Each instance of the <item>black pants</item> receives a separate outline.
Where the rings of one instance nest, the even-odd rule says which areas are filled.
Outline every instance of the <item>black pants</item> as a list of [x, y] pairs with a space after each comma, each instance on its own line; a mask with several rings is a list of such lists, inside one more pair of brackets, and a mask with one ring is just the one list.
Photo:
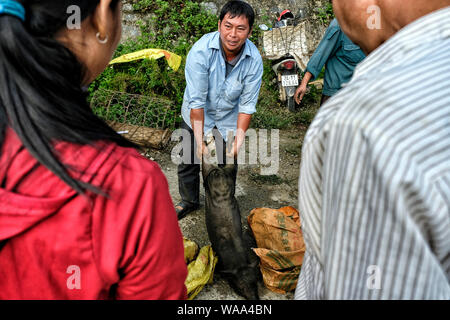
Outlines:
[[323, 95], [322, 95], [320, 103], [320, 106], [322, 106], [327, 100], [331, 98], [331, 96]]
[[[189, 136], [185, 135], [182, 139], [189, 138], [191, 143], [183, 143], [183, 152], [190, 152], [190, 159], [182, 154], [183, 163], [178, 166], [178, 172], [179, 192], [183, 203], [192, 206], [198, 206], [200, 203], [199, 199], [200, 187], [200, 164], [201, 162], [196, 155], [197, 145], [195, 139], [193, 130], [183, 121], [180, 128], [186, 130], [189, 134]], [[227, 145], [219, 131], [215, 127], [213, 130], [213, 134], [215, 138], [217, 159], [219, 166], [224, 166], [226, 161], [226, 149]], [[235, 162], [235, 168], [233, 177], [234, 179], [234, 184], [236, 185], [237, 170], [238, 168], [236, 159]]]

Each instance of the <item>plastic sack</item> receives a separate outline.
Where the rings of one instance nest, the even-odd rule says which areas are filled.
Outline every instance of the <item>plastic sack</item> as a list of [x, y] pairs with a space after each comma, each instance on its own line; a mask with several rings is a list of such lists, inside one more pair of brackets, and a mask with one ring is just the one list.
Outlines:
[[197, 256], [199, 252], [199, 247], [196, 243], [185, 238], [183, 238], [184, 248], [185, 263], [187, 263], [187, 264], [194, 260]]
[[123, 63], [138, 60], [147, 58], [148, 59], [158, 59], [164, 57], [167, 61], [170, 67], [176, 72], [179, 68], [181, 64], [181, 57], [171, 52], [165, 50], [159, 49], [146, 49], [123, 55], [111, 61], [110, 65], [119, 63]]
[[206, 285], [212, 283], [214, 272], [218, 259], [210, 246], [205, 246], [198, 253], [198, 251], [198, 245], [191, 241], [184, 239], [185, 255], [185, 260], [188, 264], [188, 275], [185, 284], [187, 288], [188, 300], [194, 299]]
[[295, 290], [304, 256], [305, 246], [303, 239], [299, 214], [295, 208], [291, 207], [285, 207], [280, 209], [258, 208], [253, 210], [248, 217], [248, 223], [254, 235], [258, 248], [253, 249], [255, 253], [260, 259], [260, 269], [262, 273], [265, 286], [272, 291], [283, 294], [290, 291]]

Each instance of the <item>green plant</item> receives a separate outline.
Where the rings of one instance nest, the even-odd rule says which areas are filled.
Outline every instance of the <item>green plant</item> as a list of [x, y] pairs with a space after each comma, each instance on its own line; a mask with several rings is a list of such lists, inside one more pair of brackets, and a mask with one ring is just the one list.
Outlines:
[[252, 181], [258, 184], [278, 185], [280, 185], [284, 183], [288, 183], [288, 180], [286, 180], [282, 178], [277, 175], [262, 175], [251, 172], [250, 172], [249, 176]]
[[334, 14], [333, 7], [331, 2], [329, 2], [322, 8], [318, 8], [317, 10], [317, 14], [321, 22], [325, 24], [329, 24], [331, 20], [333, 20], [335, 16]]
[[[181, 65], [177, 73], [169, 68], [165, 59], [153, 60], [142, 60], [109, 66], [91, 85], [89, 89], [91, 96], [100, 89], [164, 98], [173, 101], [172, 108], [166, 115], [170, 118], [166, 123], [170, 125], [181, 120], [179, 116], [186, 84], [184, 72], [186, 57], [193, 45], [205, 34], [217, 30], [218, 17], [203, 10], [199, 3], [194, 1], [170, 0], [134, 0], [132, 4], [134, 9], [146, 14], [147, 18], [138, 22], [142, 34], [133, 40], [127, 41], [119, 45], [113, 58], [129, 53], [150, 48], [160, 48], [176, 53], [182, 57]], [[311, 118], [310, 113], [301, 111], [297, 114], [289, 113], [280, 102], [276, 77], [272, 69], [271, 61], [264, 59], [264, 71], [260, 97], [257, 107], [257, 111], [252, 120], [252, 127], [256, 128], [279, 129], [289, 128], [298, 124], [306, 124]], [[304, 97], [307, 103], [314, 104], [319, 95], [314, 91]], [[251, 40], [257, 45], [261, 31], [255, 26]], [[96, 103], [95, 112], [102, 117], [106, 117], [106, 111], [101, 107], [101, 103]], [[117, 106], [109, 110], [114, 119], [122, 117]], [[264, 16], [262, 22], [270, 25], [269, 16]], [[104, 106], [109, 103], [105, 100]]]
[[287, 129], [292, 128], [298, 125], [309, 126], [316, 113], [319, 101], [322, 93], [314, 86], [309, 86], [309, 91], [304, 97], [298, 111], [294, 113], [288, 111], [284, 104], [279, 100], [279, 91], [276, 76], [272, 69], [272, 61], [264, 59], [264, 70], [261, 89], [259, 99], [257, 106], [257, 111], [252, 117], [251, 127], [255, 128], [276, 129]]
[[218, 18], [202, 9], [199, 3], [193, 1], [171, 0], [136, 0], [132, 2], [134, 10], [147, 14], [148, 18], [138, 22], [141, 30], [141, 35], [135, 39], [126, 42], [119, 45], [113, 58], [129, 53], [150, 48], [157, 48], [170, 51], [181, 56], [182, 60], [181, 66], [177, 72], [170, 69], [164, 59], [154, 60], [147, 59], [110, 66], [91, 84], [89, 91], [91, 95], [99, 89], [103, 89], [143, 95], [163, 97], [173, 101], [173, 116], [179, 114], [182, 103], [185, 86], [184, 66], [187, 54], [195, 42], [205, 34], [217, 30], [217, 24]]

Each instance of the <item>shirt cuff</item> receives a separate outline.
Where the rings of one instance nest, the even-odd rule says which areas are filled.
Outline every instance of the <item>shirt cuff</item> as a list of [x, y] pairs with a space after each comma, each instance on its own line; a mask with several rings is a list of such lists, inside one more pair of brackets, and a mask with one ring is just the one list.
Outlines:
[[312, 81], [316, 80], [316, 79], [318, 76], [320, 72], [317, 71], [317, 70], [310, 68], [307, 67], [306, 72], [310, 72], [311, 73], [313, 77], [310, 81]]
[[191, 102], [189, 105], [189, 109], [204, 109], [206, 104], [207, 103], [201, 102]]
[[243, 106], [239, 106], [239, 113], [242, 113], [251, 115], [255, 113], [256, 111], [256, 107], [252, 105], [245, 105]]

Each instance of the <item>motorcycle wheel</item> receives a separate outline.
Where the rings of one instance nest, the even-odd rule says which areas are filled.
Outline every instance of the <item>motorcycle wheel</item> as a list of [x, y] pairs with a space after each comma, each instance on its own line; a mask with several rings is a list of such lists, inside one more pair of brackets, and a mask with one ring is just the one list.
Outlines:
[[294, 97], [288, 97], [287, 100], [287, 106], [289, 111], [291, 112], [295, 112], [296, 110], [296, 103], [294, 99]]

